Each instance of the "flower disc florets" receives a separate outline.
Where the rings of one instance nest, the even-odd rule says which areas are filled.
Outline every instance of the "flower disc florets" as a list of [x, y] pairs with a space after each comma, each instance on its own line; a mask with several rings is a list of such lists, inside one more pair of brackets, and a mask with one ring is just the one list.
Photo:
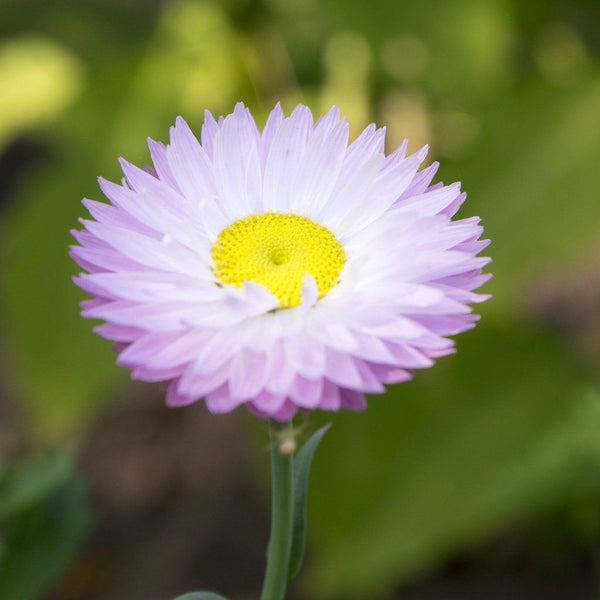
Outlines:
[[84, 200], [93, 220], [81, 220], [85, 230], [72, 232], [80, 244], [72, 248], [72, 256], [86, 271], [75, 282], [93, 297], [83, 303], [84, 316], [105, 320], [95, 331], [116, 342], [119, 364], [131, 368], [135, 379], [168, 382], [167, 404], [178, 407], [204, 398], [211, 412], [228, 412], [243, 403], [260, 416], [286, 420], [299, 409], [364, 409], [364, 393], [383, 393], [385, 384], [407, 381], [415, 369], [431, 366], [434, 359], [454, 351], [451, 336], [472, 327], [476, 318], [469, 305], [487, 298], [473, 291], [490, 277], [481, 273], [489, 259], [476, 256], [487, 244], [477, 218], [451, 220], [465, 198], [458, 185], [430, 185], [438, 163], [419, 171], [427, 149], [406, 156], [406, 143], [389, 155], [384, 155], [384, 130], [369, 125], [358, 138], [348, 145], [348, 126], [335, 107], [315, 123], [309, 108], [299, 105], [287, 119], [277, 105], [260, 132], [248, 110], [239, 103], [232, 114], [217, 121], [207, 111], [199, 142], [182, 118], [178, 118], [167, 145], [149, 140], [153, 168], [140, 169], [122, 160], [125, 179], [121, 186], [100, 178], [100, 185], [111, 204]]
[[244, 282], [251, 281], [261, 284], [277, 298], [282, 309], [300, 305], [304, 275], [309, 274], [316, 283], [320, 297], [324, 296], [336, 283], [345, 262], [345, 253], [341, 245], [327, 228], [307, 218], [291, 213], [267, 213], [253, 215], [236, 221], [221, 231], [211, 249], [215, 276], [223, 283], [242, 287]]

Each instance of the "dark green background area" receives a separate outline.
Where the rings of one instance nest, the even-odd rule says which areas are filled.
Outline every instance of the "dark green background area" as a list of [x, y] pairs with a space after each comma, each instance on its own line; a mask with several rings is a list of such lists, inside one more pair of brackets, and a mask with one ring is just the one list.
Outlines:
[[[151, 393], [152, 386], [131, 386], [109, 347], [77, 313], [82, 295], [70, 281], [78, 269], [67, 256], [71, 230], [84, 213], [81, 197], [100, 199], [96, 175], [118, 180], [118, 155], [140, 164], [150, 162], [144, 138], [167, 139], [168, 128], [180, 113], [198, 131], [205, 108], [226, 115], [238, 99], [248, 103], [261, 124], [277, 100], [289, 111], [298, 101], [308, 103], [317, 115], [335, 102], [350, 119], [353, 137], [370, 122], [388, 126], [389, 150], [409, 136], [411, 150], [430, 142], [432, 158], [441, 162], [438, 180], [461, 181], [469, 196], [459, 216], [481, 215], [490, 246], [492, 280], [483, 289], [494, 297], [479, 308], [483, 318], [476, 329], [457, 338], [457, 353], [371, 401], [366, 414], [315, 415], [311, 428], [332, 418], [334, 425], [317, 453], [309, 496], [308, 564], [296, 592], [300, 598], [391, 598], [392, 591], [470, 554], [525, 522], [532, 528], [528, 558], [562, 564], [600, 542], [600, 399], [596, 376], [600, 359], [600, 212], [598, 165], [600, 158], [600, 10], [597, 2], [472, 0], [414, 2], [339, 0], [116, 1], [4, 0], [0, 5], [0, 349], [0, 373], [4, 412], [21, 424], [17, 442], [0, 434], [0, 450], [12, 465], [13, 457], [79, 440], [128, 393]], [[51, 506], [68, 505], [74, 521], [59, 521], [71, 543], [62, 548], [70, 557], [90, 517], [73, 467], [64, 467], [59, 478], [13, 516], [1, 514], [5, 569], [20, 532]], [[67, 558], [52, 565], [36, 559], [49, 586], [64, 568]], [[263, 437], [263, 425], [238, 413], [227, 418]], [[37, 550], [20, 545], [19, 556], [44, 550], [35, 542]], [[564, 531], [564, 537], [547, 544], [549, 532]], [[585, 505], [584, 517], [566, 518]], [[0, 508], [7, 484], [0, 478]], [[182, 411], [205, 411], [201, 404]]]

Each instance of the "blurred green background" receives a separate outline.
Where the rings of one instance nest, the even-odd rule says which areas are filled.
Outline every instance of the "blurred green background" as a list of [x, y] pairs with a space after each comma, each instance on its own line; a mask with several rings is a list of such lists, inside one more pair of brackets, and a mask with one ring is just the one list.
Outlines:
[[[337, 103], [356, 136], [370, 121], [387, 127], [390, 150], [409, 137], [411, 151], [428, 142], [441, 166], [437, 180], [461, 181], [469, 196], [460, 215], [481, 215], [491, 246], [493, 280], [484, 289], [495, 297], [482, 306], [479, 327], [457, 339], [458, 353], [372, 401], [366, 414], [338, 414], [316, 458], [309, 497], [309, 552], [306, 570], [291, 591], [296, 599], [597, 598], [600, 588], [600, 399], [597, 374], [600, 363], [600, 8], [597, 0], [433, 0], [409, 3], [396, 0], [2, 0], [0, 4], [0, 483], [0, 599], [159, 600], [213, 582], [235, 598], [250, 598], [260, 582], [268, 509], [264, 424], [242, 413], [212, 418], [200, 404], [174, 412], [164, 408], [156, 386], [131, 384], [109, 347], [77, 313], [82, 296], [69, 279], [78, 270], [68, 257], [69, 231], [84, 214], [81, 197], [100, 199], [96, 175], [119, 179], [118, 155], [140, 165], [150, 162], [144, 138], [163, 139], [179, 113], [198, 131], [204, 109], [226, 115], [238, 99], [248, 103], [261, 124], [277, 100], [289, 111], [297, 102], [309, 103], [316, 115]], [[185, 563], [182, 574], [169, 578], [160, 553]], [[214, 518], [215, 525], [195, 532], [185, 510], [201, 523]], [[330, 417], [316, 414], [310, 428]], [[126, 547], [128, 556], [110, 560]], [[159, 426], [168, 421], [170, 438]]]

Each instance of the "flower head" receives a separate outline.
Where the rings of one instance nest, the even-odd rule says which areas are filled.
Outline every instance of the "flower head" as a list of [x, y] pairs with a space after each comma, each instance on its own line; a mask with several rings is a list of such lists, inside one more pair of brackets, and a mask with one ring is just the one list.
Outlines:
[[238, 103], [233, 113], [217, 121], [207, 111], [199, 142], [183, 119], [178, 117], [167, 146], [149, 139], [153, 168], [141, 169], [122, 159], [123, 185], [100, 179], [100, 186], [111, 204], [83, 200], [93, 219], [81, 221], [85, 230], [72, 232], [79, 244], [71, 249], [72, 256], [85, 271], [75, 282], [93, 297], [83, 303], [83, 316], [105, 320], [95, 331], [116, 342], [119, 364], [131, 369], [134, 379], [167, 382], [167, 404], [178, 407], [205, 398], [210, 412], [223, 413], [243, 404], [260, 416], [286, 420], [299, 409], [364, 409], [364, 393], [383, 393], [385, 384], [407, 381], [415, 369], [432, 366], [434, 359], [454, 351], [449, 337], [472, 327], [476, 319], [469, 305], [487, 298], [472, 292], [490, 277], [481, 272], [490, 259], [476, 256], [486, 245], [478, 217], [451, 221], [465, 197], [458, 185], [430, 184], [438, 163], [419, 171], [427, 149], [406, 156], [406, 143], [388, 156], [384, 155], [384, 131], [370, 124], [355, 141], [348, 145], [348, 126], [335, 107], [315, 123], [309, 108], [299, 105], [287, 119], [278, 104], [260, 132], [247, 108]]

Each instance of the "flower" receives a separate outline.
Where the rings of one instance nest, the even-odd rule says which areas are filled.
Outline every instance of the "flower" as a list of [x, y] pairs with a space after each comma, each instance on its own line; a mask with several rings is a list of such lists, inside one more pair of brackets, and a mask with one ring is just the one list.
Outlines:
[[119, 365], [132, 369], [132, 378], [167, 382], [166, 404], [180, 407], [204, 398], [211, 413], [225, 413], [243, 404], [260, 416], [285, 421], [300, 409], [359, 410], [366, 406], [364, 393], [383, 393], [385, 384], [409, 381], [414, 370], [431, 366], [436, 358], [453, 352], [454, 342], [447, 337], [471, 328], [477, 319], [469, 305], [487, 298], [472, 292], [491, 276], [481, 272], [490, 259], [476, 256], [489, 242], [482, 240], [478, 217], [451, 221], [465, 198], [458, 183], [429, 185], [438, 167], [437, 162], [419, 171], [428, 149], [406, 156], [407, 142], [389, 155], [384, 154], [385, 130], [370, 124], [355, 141], [348, 145], [348, 125], [335, 106], [315, 123], [308, 107], [299, 105], [287, 119], [279, 105], [273, 109], [261, 133], [245, 105], [239, 103], [232, 114], [217, 121], [206, 111], [200, 142], [181, 117], [171, 129], [169, 145], [148, 140], [153, 167], [141, 169], [121, 159], [124, 178], [122, 186], [99, 178], [100, 187], [111, 203], [83, 200], [93, 219], [80, 221], [85, 229], [72, 232], [79, 244], [71, 248], [71, 255], [86, 272], [74, 279], [93, 299], [82, 302], [84, 316], [106, 321], [94, 331], [116, 342]]

